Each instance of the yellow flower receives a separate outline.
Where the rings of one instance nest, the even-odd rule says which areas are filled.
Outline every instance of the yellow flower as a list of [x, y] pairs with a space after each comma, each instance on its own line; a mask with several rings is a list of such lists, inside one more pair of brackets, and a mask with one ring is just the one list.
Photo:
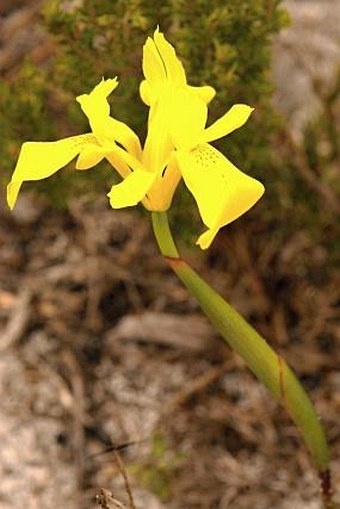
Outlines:
[[[89, 120], [92, 132], [52, 142], [26, 142], [22, 146], [17, 163], [10, 182], [7, 187], [7, 199], [10, 209], [14, 206], [23, 181], [32, 181], [47, 178], [69, 163], [77, 155], [76, 169], [83, 170], [93, 167], [101, 161], [104, 157], [115, 167], [122, 177], [126, 177], [131, 171], [130, 167], [136, 170], [136, 162], [141, 156], [141, 149], [139, 140], [136, 134], [125, 124], [114, 119], [109, 116], [109, 105], [106, 98], [118, 85], [117, 78], [107, 80], [103, 80], [88, 94], [81, 95], [77, 99]], [[122, 145], [126, 150], [116, 145], [115, 141]]]
[[28, 142], [23, 144], [11, 181], [8, 186], [7, 197], [9, 206], [13, 208], [22, 183], [29, 180], [40, 180], [53, 174], [77, 156], [76, 169], [81, 170], [91, 168], [105, 157], [124, 179], [113, 187], [108, 195], [113, 209], [135, 205], [140, 201], [148, 209], [154, 211], [164, 211], [169, 208], [175, 190], [182, 177], [196, 200], [203, 221], [208, 228], [199, 238], [197, 242], [203, 250], [209, 247], [219, 229], [239, 217], [255, 204], [265, 190], [261, 183], [243, 173], [209, 143], [230, 133], [245, 124], [253, 108], [240, 104], [234, 105], [227, 113], [209, 127], [205, 128], [207, 117], [207, 104], [216, 94], [212, 87], [193, 87], [188, 85], [184, 69], [173, 48], [157, 28], [153, 38], [148, 38], [144, 46], [143, 59], [143, 70], [145, 78], [140, 87], [141, 99], [150, 107], [147, 137], [142, 151], [137, 135], [125, 124], [111, 117], [108, 96], [118, 85], [117, 79], [102, 80], [90, 93], [81, 95], [77, 99], [90, 124], [92, 132], [52, 142]]
[[[208, 248], [221, 227], [236, 219], [252, 207], [263, 194], [264, 188], [261, 183], [243, 173], [208, 142], [225, 136], [243, 125], [253, 110], [247, 105], [236, 105], [206, 130], [207, 104], [213, 97], [216, 92], [210, 87], [190, 87], [187, 83], [184, 69], [173, 48], [157, 29], [153, 39], [149, 38], [144, 46], [143, 67], [145, 79], [142, 83], [140, 89], [142, 100], [150, 106], [148, 132], [142, 155], [142, 161], [145, 171], [132, 173], [121, 183], [113, 187], [109, 195], [112, 208], [118, 208], [136, 204], [144, 194], [143, 204], [152, 211], [166, 211], [169, 207], [174, 192], [182, 176], [196, 201], [203, 221], [208, 228], [199, 238], [197, 242], [203, 250]], [[144, 176], [149, 172], [150, 178]]]

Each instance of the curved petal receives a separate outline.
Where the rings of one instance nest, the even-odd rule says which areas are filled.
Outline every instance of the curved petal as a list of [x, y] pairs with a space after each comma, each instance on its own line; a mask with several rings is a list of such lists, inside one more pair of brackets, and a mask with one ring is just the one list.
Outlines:
[[83, 94], [75, 98], [80, 105], [83, 111], [90, 121], [92, 117], [93, 118], [104, 117], [110, 114], [110, 107], [107, 98], [115, 89], [118, 85], [118, 81], [116, 77], [108, 80], [102, 79], [100, 83], [94, 87], [94, 89], [88, 94]]
[[171, 88], [168, 93], [166, 114], [171, 138], [176, 148], [189, 150], [197, 145], [205, 125], [207, 117], [207, 107], [204, 101], [196, 94], [194, 94], [187, 88]]
[[201, 144], [190, 152], [178, 151], [177, 158], [182, 175], [187, 186], [195, 198], [203, 221], [210, 231], [205, 233], [198, 241], [203, 249], [208, 247], [219, 229], [236, 219], [246, 212], [257, 202], [264, 192], [264, 187], [260, 182], [237, 169], [234, 165], [217, 150], [209, 144]]
[[104, 156], [108, 161], [119, 174], [122, 178], [126, 178], [131, 172], [130, 168], [124, 159], [118, 154], [116, 150], [115, 150], [108, 153]]
[[247, 120], [254, 109], [244, 104], [237, 104], [232, 106], [229, 111], [216, 121], [210, 126], [204, 130], [200, 139], [200, 142], [209, 142], [223, 137], [229, 134], [244, 125]]
[[93, 145], [84, 148], [79, 155], [76, 162], [75, 166], [77, 170], [86, 170], [91, 168], [99, 163], [105, 157], [106, 153], [102, 147], [98, 145]]
[[197, 238], [196, 244], [200, 246], [201, 249], [208, 249], [213, 241], [219, 230], [219, 228], [215, 229], [209, 229], [199, 236], [198, 240]]
[[117, 77], [113, 79], [103, 80], [94, 88], [90, 94], [84, 94], [76, 98], [80, 104], [83, 111], [88, 118], [92, 130], [97, 139], [104, 145], [116, 141], [119, 143], [136, 157], [141, 158], [141, 147], [139, 139], [132, 129], [122, 122], [110, 117], [110, 107], [106, 97], [118, 86]]
[[196, 93], [207, 105], [214, 98], [216, 94], [216, 90], [213, 87], [209, 86], [203, 86], [197, 87], [188, 85], [188, 89], [193, 92]]
[[143, 164], [147, 170], [158, 174], [162, 172], [168, 161], [171, 153], [175, 149], [170, 136], [167, 118], [168, 103], [167, 102], [166, 97], [158, 101], [155, 106], [151, 108], [149, 117], [147, 137], [145, 141], [142, 157]]
[[112, 186], [111, 190], [108, 194], [110, 201], [111, 207], [116, 209], [135, 205], [141, 201], [145, 196], [152, 185], [155, 178], [155, 175], [144, 170], [140, 170], [131, 173], [119, 184]]
[[181, 174], [175, 157], [170, 157], [169, 163], [163, 172], [157, 176], [147, 194], [147, 198], [143, 200], [143, 204], [148, 210], [157, 211], [166, 211], [170, 207], [174, 193], [181, 179]]
[[157, 101], [162, 86], [167, 82], [173, 85], [182, 86], [186, 86], [186, 77], [184, 68], [173, 47], [165, 38], [163, 34], [157, 28], [152, 39], [149, 36], [143, 48], [143, 72], [146, 79], [147, 86], [143, 81], [140, 88], [141, 99], [150, 107]]
[[140, 84], [139, 88], [140, 96], [142, 100], [147, 106], [151, 106], [156, 100], [156, 96], [157, 95], [153, 94], [153, 89], [150, 85], [149, 81], [145, 80], [143, 80]]
[[155, 41], [150, 37], [148, 37], [146, 42], [143, 47], [143, 61], [142, 63], [143, 73], [146, 79], [150, 84], [151, 86], [159, 83], [166, 80], [166, 72], [164, 64], [155, 44]]
[[92, 134], [85, 134], [83, 135], [75, 136], [52, 142], [25, 142], [22, 146], [17, 163], [10, 182], [7, 187], [7, 201], [10, 208], [14, 207], [21, 186], [24, 181], [31, 181], [43, 179], [49, 177], [67, 164], [88, 145], [98, 143]]
[[138, 137], [134, 131], [126, 124], [111, 117], [107, 117], [102, 123], [101, 129], [105, 139], [110, 142], [115, 141], [119, 143], [129, 152], [136, 158], [141, 158], [142, 151], [140, 141]]
[[165, 69], [166, 77], [172, 82], [177, 85], [186, 85], [186, 76], [184, 68], [181, 62], [177, 56], [174, 47], [165, 39], [164, 34], [160, 32], [158, 28], [157, 28], [154, 34], [154, 42]]

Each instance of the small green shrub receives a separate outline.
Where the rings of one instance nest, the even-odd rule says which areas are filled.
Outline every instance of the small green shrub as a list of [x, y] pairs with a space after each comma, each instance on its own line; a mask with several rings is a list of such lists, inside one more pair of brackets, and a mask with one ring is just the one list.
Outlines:
[[[145, 132], [147, 109], [141, 102], [138, 88], [142, 75], [141, 63], [142, 47], [147, 35], [151, 35], [158, 24], [175, 47], [185, 65], [189, 82], [194, 85], [209, 84], [217, 88], [217, 96], [212, 105], [212, 117], [216, 118], [236, 102], [245, 102], [256, 107], [257, 111], [247, 126], [219, 145], [235, 163], [246, 170], [251, 168], [252, 176], [260, 177], [270, 158], [269, 140], [276, 127], [276, 121], [270, 103], [272, 84], [269, 78], [271, 36], [279, 31], [287, 22], [287, 15], [279, 8], [280, 0], [199, 0], [188, 2], [181, 0], [166, 0], [160, 4], [147, 0], [115, 0], [84, 0], [81, 7], [67, 7], [63, 0], [46, 3], [42, 11], [42, 21], [54, 41], [55, 51], [50, 63], [42, 69], [33, 67], [29, 62], [25, 62], [15, 81], [10, 83], [4, 79], [0, 85], [0, 132], [3, 148], [2, 166], [6, 180], [12, 168], [22, 142], [26, 140], [54, 140], [66, 135], [77, 134], [87, 129], [87, 121], [74, 97], [90, 90], [103, 77], [119, 76], [120, 85], [112, 98], [112, 114], [134, 128], [143, 139]], [[103, 181], [112, 180], [112, 172], [84, 172], [81, 178], [72, 171], [67, 171], [52, 183], [38, 185], [39, 189], [50, 195], [53, 203], [65, 202], [75, 189], [84, 191], [84, 179], [91, 179], [91, 191], [97, 187], [103, 190]]]

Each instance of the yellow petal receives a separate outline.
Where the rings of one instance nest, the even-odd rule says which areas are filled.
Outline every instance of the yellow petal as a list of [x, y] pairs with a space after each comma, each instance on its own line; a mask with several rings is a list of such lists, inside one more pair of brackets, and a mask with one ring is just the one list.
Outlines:
[[202, 86], [198, 87], [190, 86], [188, 84], [188, 89], [191, 91], [195, 93], [207, 104], [214, 98], [216, 94], [216, 90], [213, 87], [209, 86]]
[[143, 204], [148, 210], [157, 211], [166, 211], [170, 207], [174, 193], [181, 179], [181, 174], [175, 157], [171, 157], [167, 166], [163, 172], [157, 176], [147, 194], [147, 198], [143, 200]]
[[79, 155], [76, 162], [75, 166], [77, 170], [86, 170], [98, 164], [104, 158], [106, 154], [105, 150], [100, 146], [91, 145], [90, 147], [85, 147]]
[[49, 177], [67, 164], [89, 144], [95, 144], [96, 140], [90, 133], [85, 135], [75, 136], [57, 141], [51, 142], [27, 142], [23, 144], [20, 152], [16, 167], [13, 173], [11, 181], [7, 187], [7, 201], [10, 208], [14, 207], [21, 186], [24, 181], [31, 181], [43, 179]]
[[118, 85], [117, 77], [113, 79], [103, 80], [94, 88], [90, 94], [84, 94], [76, 98], [80, 104], [83, 111], [88, 118], [92, 130], [97, 139], [104, 145], [112, 143], [116, 141], [129, 151], [136, 157], [141, 158], [141, 147], [139, 139], [132, 129], [122, 122], [110, 117], [110, 107], [107, 98], [110, 94]]
[[147, 80], [143, 80], [140, 84], [139, 90], [142, 101], [148, 106], [149, 106], [156, 101], [156, 97], [154, 96], [152, 87], [151, 87], [149, 82]]
[[243, 126], [248, 119], [250, 115], [254, 109], [244, 104], [236, 104], [225, 114], [219, 119], [210, 126], [205, 129], [200, 139], [201, 142], [209, 142], [223, 137], [229, 134], [233, 131]]
[[154, 34], [154, 39], [155, 45], [162, 61], [165, 71], [167, 79], [177, 85], [186, 85], [186, 77], [184, 68], [181, 62], [177, 56], [174, 47], [165, 39], [164, 34], [157, 29]]
[[196, 200], [203, 221], [210, 231], [204, 234], [199, 240], [201, 246], [207, 249], [220, 228], [236, 219], [246, 212], [257, 202], [264, 192], [264, 187], [260, 182], [237, 169], [233, 164], [211, 145], [205, 143], [200, 145], [191, 151], [178, 151], [176, 156], [184, 181]]
[[118, 151], [110, 151], [112, 152], [106, 154], [105, 157], [118, 173], [123, 178], [127, 177], [131, 172], [131, 171], [128, 165], [125, 161], [117, 152]]
[[148, 37], [143, 49], [143, 72], [146, 79], [147, 86], [143, 81], [140, 88], [141, 99], [148, 105], [151, 106], [157, 101], [162, 85], [168, 82], [173, 85], [186, 86], [186, 75], [181, 61], [179, 60], [173, 47], [165, 38], [163, 34], [157, 29], [154, 34], [153, 38]]
[[155, 175], [146, 171], [139, 170], [131, 173], [125, 178], [123, 182], [113, 186], [111, 190], [108, 194], [112, 208], [116, 209], [135, 205], [145, 197], [155, 178]]
[[102, 79], [100, 83], [94, 87], [94, 89], [88, 94], [82, 94], [76, 98], [86, 116], [90, 119], [94, 117], [107, 116], [110, 112], [110, 107], [107, 98], [115, 89], [119, 85], [116, 77], [108, 80]]
[[106, 158], [124, 179], [132, 172], [146, 172], [147, 170], [144, 166], [140, 160], [135, 157], [130, 153], [121, 148], [120, 146], [116, 145], [113, 151], [106, 155]]
[[201, 249], [205, 249], [209, 248], [219, 230], [220, 229], [209, 229], [202, 234], [200, 236], [196, 242], [196, 244], [200, 246]]
[[171, 140], [169, 130], [167, 119], [167, 112], [168, 104], [166, 98], [161, 98], [151, 109], [150, 111], [148, 127], [148, 133], [145, 142], [142, 157], [143, 164], [147, 170], [158, 174], [162, 172], [168, 161], [171, 153], [174, 149], [174, 146]]
[[143, 69], [143, 73], [146, 79], [152, 86], [166, 80], [166, 72], [164, 64], [155, 44], [154, 40], [150, 37], [148, 37], [146, 42], [143, 47], [143, 61], [142, 65]]
[[119, 143], [129, 152], [136, 158], [141, 158], [142, 151], [140, 141], [138, 137], [134, 131], [126, 124], [113, 118], [108, 116], [108, 117], [100, 121], [100, 125], [96, 132], [100, 131], [100, 139], [103, 143], [115, 141]]
[[199, 139], [204, 129], [207, 117], [207, 107], [204, 101], [195, 93], [193, 93], [187, 88], [173, 88], [168, 92], [166, 113], [171, 137], [174, 144], [178, 149], [190, 149], [197, 145]]

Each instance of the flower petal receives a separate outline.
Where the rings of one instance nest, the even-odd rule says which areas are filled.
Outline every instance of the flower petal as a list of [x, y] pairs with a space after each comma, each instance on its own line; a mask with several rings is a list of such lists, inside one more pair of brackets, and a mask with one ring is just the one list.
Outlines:
[[156, 103], [156, 97], [153, 93], [153, 89], [148, 80], [143, 80], [140, 84], [139, 90], [141, 99], [147, 106], [151, 106], [155, 101]]
[[17, 163], [10, 182], [7, 187], [7, 201], [10, 208], [14, 207], [21, 186], [24, 181], [31, 181], [43, 179], [49, 177], [67, 164], [88, 145], [97, 143], [95, 137], [91, 134], [83, 134], [85, 135], [75, 136], [52, 142], [25, 142], [22, 146]]
[[152, 39], [149, 36], [143, 48], [143, 72], [147, 82], [142, 82], [140, 89], [140, 94], [142, 99], [148, 106], [152, 106], [157, 101], [163, 85], [167, 82], [173, 85], [182, 86], [186, 86], [186, 77], [184, 68], [180, 60], [179, 60], [173, 47], [165, 38], [163, 34], [157, 28]]
[[155, 178], [155, 175], [144, 170], [140, 170], [131, 173], [119, 184], [112, 186], [111, 190], [108, 194], [112, 208], [118, 209], [124, 207], [133, 206], [140, 202], [145, 196], [152, 185]]
[[244, 125], [247, 120], [254, 109], [244, 104], [236, 104], [230, 108], [230, 110], [219, 119], [212, 124], [212, 125], [205, 129], [200, 139], [201, 142], [209, 142], [223, 137], [227, 135]]
[[[93, 144], [86, 146], [79, 155], [76, 164], [76, 170], [86, 170], [96, 165], [104, 158], [105, 158], [124, 179], [131, 172], [130, 168], [126, 162], [127, 153], [114, 143], [104, 145], [95, 145]], [[131, 156], [131, 160], [135, 161], [135, 157]], [[137, 166], [139, 169], [139, 162]]]
[[143, 204], [148, 210], [157, 211], [166, 211], [170, 207], [174, 193], [181, 179], [181, 175], [176, 158], [171, 156], [168, 165], [162, 173], [157, 175], [148, 192], [145, 200], [143, 200]]
[[94, 87], [92, 91], [88, 94], [83, 94], [75, 98], [80, 105], [83, 111], [89, 120], [94, 117], [95, 118], [101, 116], [108, 116], [110, 113], [110, 107], [107, 98], [115, 89], [118, 85], [118, 81], [116, 77], [108, 80], [102, 79], [100, 83]]
[[164, 64], [155, 44], [155, 41], [150, 37], [148, 37], [146, 42], [143, 47], [143, 60], [142, 65], [143, 69], [143, 73], [146, 79], [150, 84], [152, 86], [156, 85], [166, 80], [166, 72]]
[[116, 150], [114, 151], [110, 151], [112, 152], [106, 154], [105, 157], [108, 161], [114, 168], [119, 174], [122, 178], [126, 178], [131, 172], [130, 168], [126, 162]]
[[115, 141], [119, 143], [129, 152], [136, 158], [141, 158], [142, 151], [140, 141], [138, 137], [134, 131], [126, 124], [113, 118], [108, 116], [107, 118], [103, 119], [100, 124], [100, 128], [101, 134], [100, 140], [105, 146], [105, 143]]
[[171, 153], [174, 149], [174, 146], [171, 140], [169, 129], [167, 116], [168, 104], [166, 96], [162, 95], [161, 96], [160, 100], [150, 109], [148, 127], [148, 133], [145, 142], [142, 157], [143, 164], [147, 170], [158, 174], [162, 172], [168, 161]]
[[214, 98], [216, 94], [216, 90], [213, 87], [209, 86], [203, 86], [197, 87], [187, 85], [189, 86], [187, 86], [189, 90], [195, 93], [207, 104]]
[[199, 236], [198, 241], [197, 239], [196, 244], [200, 246], [201, 249], [205, 249], [209, 248], [219, 230], [219, 228], [215, 229], [209, 229]]
[[92, 130], [97, 139], [104, 145], [112, 143], [116, 141], [129, 151], [136, 157], [141, 157], [141, 147], [139, 139], [132, 129], [122, 122], [110, 117], [110, 107], [107, 98], [110, 94], [118, 85], [117, 77], [113, 79], [103, 80], [88, 94], [81, 95], [76, 98], [89, 121]]
[[198, 144], [198, 141], [203, 132], [207, 117], [207, 107], [205, 103], [196, 93], [192, 93], [188, 87], [184, 88], [172, 88], [169, 91], [167, 99], [167, 107], [166, 114], [171, 138], [176, 148], [189, 150]]
[[154, 42], [163, 64], [165, 71], [167, 79], [177, 85], [186, 85], [186, 76], [184, 68], [181, 62], [177, 56], [174, 47], [165, 39], [164, 34], [159, 31], [157, 28], [154, 34]]
[[176, 156], [184, 181], [196, 200], [203, 221], [211, 233], [206, 232], [199, 240], [201, 247], [205, 249], [209, 246], [217, 232], [221, 227], [233, 221], [249, 210], [259, 199], [264, 191], [264, 187], [260, 182], [237, 169], [233, 164], [211, 145], [205, 143], [198, 145], [193, 151], [178, 151]]
[[75, 166], [77, 170], [86, 170], [98, 164], [105, 157], [106, 153], [101, 146], [92, 145], [84, 148], [79, 155], [76, 162]]

